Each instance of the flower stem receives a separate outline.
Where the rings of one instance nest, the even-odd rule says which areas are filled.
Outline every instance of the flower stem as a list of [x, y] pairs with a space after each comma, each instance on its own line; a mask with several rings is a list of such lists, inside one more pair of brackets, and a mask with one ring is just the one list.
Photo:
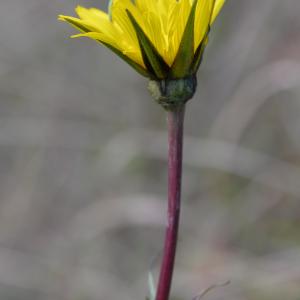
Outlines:
[[185, 105], [180, 105], [168, 112], [168, 140], [169, 144], [168, 163], [168, 202], [167, 223], [163, 256], [158, 285], [156, 300], [168, 300], [170, 292], [173, 274], [179, 225], [181, 189], [182, 167], [183, 134], [184, 113], [185, 109]]

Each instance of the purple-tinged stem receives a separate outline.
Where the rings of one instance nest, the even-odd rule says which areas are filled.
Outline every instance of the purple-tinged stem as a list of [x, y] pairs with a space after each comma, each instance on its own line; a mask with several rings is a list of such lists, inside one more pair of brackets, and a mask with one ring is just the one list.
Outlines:
[[181, 185], [182, 171], [183, 132], [185, 106], [181, 105], [173, 110], [168, 112], [168, 140], [169, 144], [168, 161], [168, 202], [167, 223], [163, 256], [158, 285], [156, 297], [156, 300], [168, 300], [170, 292], [173, 274], [177, 242], [179, 222], [180, 212]]

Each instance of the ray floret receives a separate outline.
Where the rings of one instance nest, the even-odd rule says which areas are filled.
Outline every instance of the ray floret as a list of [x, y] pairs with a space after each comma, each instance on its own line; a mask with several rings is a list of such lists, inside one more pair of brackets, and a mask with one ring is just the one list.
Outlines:
[[152, 79], [174, 79], [189, 76], [196, 72], [199, 67], [208, 38], [210, 28], [226, 0], [110, 0], [107, 13], [96, 8], [86, 8], [79, 6], [75, 8], [78, 17], [60, 15], [59, 19], [67, 22], [81, 33], [71, 36], [74, 38], [81, 37], [88, 37], [106, 46], [141, 74]]

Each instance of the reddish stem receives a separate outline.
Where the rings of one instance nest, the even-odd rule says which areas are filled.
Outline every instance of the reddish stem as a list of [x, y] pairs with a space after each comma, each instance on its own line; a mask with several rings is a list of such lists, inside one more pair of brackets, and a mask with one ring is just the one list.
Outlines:
[[172, 280], [175, 258], [178, 232], [180, 212], [181, 184], [182, 172], [182, 161], [183, 139], [183, 134], [184, 112], [185, 108], [184, 105], [168, 112], [168, 136], [169, 142], [168, 165], [168, 220], [166, 229], [165, 242], [158, 286], [156, 297], [156, 300], [168, 300], [170, 292]]

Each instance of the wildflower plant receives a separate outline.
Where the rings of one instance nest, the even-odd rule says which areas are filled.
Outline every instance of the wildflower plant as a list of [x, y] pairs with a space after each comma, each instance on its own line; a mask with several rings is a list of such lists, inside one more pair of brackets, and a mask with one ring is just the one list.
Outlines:
[[180, 209], [182, 166], [183, 134], [183, 127], [185, 104], [195, 93], [197, 84], [196, 75], [201, 63], [212, 25], [224, 4], [225, 0], [110, 0], [107, 13], [95, 8], [86, 8], [79, 6], [75, 9], [78, 17], [60, 15], [59, 20], [66, 21], [80, 32], [71, 38], [84, 37], [90, 38], [107, 47], [143, 76], [150, 79], [148, 87], [154, 99], [167, 111], [169, 139], [168, 171], [168, 218], [163, 256], [159, 280], [155, 300], [165, 300], [169, 299], [176, 249]]

